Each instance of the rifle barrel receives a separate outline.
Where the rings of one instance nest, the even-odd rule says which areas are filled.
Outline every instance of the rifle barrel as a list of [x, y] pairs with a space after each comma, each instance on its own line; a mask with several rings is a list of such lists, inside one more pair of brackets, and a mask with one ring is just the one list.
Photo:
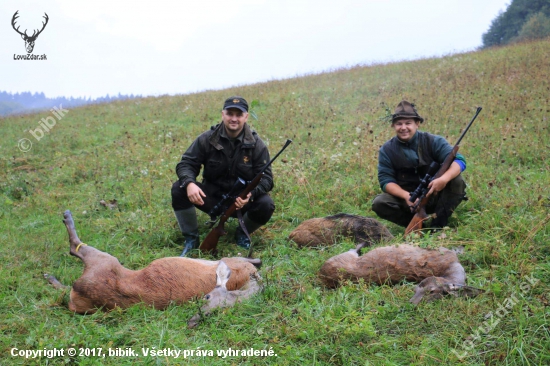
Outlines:
[[455, 145], [459, 145], [462, 139], [465, 135], [474, 121], [477, 117], [480, 112], [481, 112], [482, 108], [483, 107], [478, 107], [475, 114], [472, 119], [463, 132], [457, 141]]
[[272, 164], [274, 160], [276, 160], [279, 155], [292, 143], [292, 140], [288, 138], [285, 144], [279, 152], [269, 161], [261, 171], [262, 172], [264, 172], [266, 168]]

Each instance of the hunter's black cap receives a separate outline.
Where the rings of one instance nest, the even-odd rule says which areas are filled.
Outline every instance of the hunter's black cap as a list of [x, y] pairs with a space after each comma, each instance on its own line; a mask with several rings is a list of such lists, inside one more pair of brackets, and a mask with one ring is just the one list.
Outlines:
[[244, 112], [248, 113], [248, 105], [247, 101], [243, 98], [239, 96], [234, 96], [227, 98], [224, 103], [223, 109], [226, 110], [230, 108], [235, 108], [239, 109]]

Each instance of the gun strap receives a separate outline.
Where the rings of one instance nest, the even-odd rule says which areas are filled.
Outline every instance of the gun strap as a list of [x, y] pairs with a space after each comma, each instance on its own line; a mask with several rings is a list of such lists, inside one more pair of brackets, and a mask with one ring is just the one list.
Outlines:
[[237, 215], [239, 224], [241, 228], [248, 238], [250, 242], [251, 244], [252, 242], [250, 236], [244, 223], [242, 212], [242, 210], [237, 210]]

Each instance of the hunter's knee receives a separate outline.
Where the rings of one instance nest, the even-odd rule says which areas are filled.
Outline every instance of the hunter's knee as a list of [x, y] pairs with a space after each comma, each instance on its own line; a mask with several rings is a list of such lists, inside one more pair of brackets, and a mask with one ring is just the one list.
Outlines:
[[465, 194], [466, 187], [466, 183], [462, 177], [462, 175], [459, 175], [453, 179], [449, 182], [447, 186], [450, 191], [451, 192], [455, 194]]
[[258, 223], [262, 225], [268, 222], [275, 210], [275, 205], [273, 201], [269, 195], [265, 194], [255, 198], [254, 202], [251, 208], [248, 212], [251, 219]]
[[192, 206], [188, 198], [187, 194], [186, 189], [180, 188], [180, 181], [176, 181], [172, 186], [171, 190], [172, 204], [173, 209], [176, 210], [184, 209]]
[[378, 216], [382, 216], [381, 213], [383, 214], [387, 209], [387, 201], [384, 196], [384, 194], [378, 194], [373, 200], [372, 205], [372, 209]]

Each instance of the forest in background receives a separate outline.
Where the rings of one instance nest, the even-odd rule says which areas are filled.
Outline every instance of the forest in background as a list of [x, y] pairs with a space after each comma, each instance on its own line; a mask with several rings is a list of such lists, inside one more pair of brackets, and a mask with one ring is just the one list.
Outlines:
[[504, 12], [502, 12], [493, 20], [489, 29], [482, 37], [483, 43], [483, 48], [498, 46], [519, 42], [546, 38], [550, 36], [550, 0], [513, 0]]
[[61, 105], [65, 108], [72, 108], [89, 104], [107, 103], [119, 100], [124, 100], [136, 98], [141, 98], [141, 95], [125, 95], [119, 94], [115, 96], [107, 96], [92, 99], [91, 97], [63, 97], [47, 98], [43, 92], [39, 93], [24, 92], [20, 93], [11, 93], [4, 91], [0, 91], [0, 116], [5, 116], [14, 114], [29, 113], [52, 108], [54, 106], [58, 107]]

